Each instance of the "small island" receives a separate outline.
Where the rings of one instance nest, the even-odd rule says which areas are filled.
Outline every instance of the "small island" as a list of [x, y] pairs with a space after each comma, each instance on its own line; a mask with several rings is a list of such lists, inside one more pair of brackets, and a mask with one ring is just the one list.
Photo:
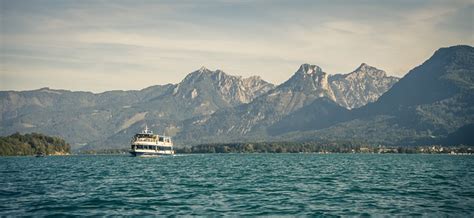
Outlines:
[[36, 133], [23, 134], [16, 133], [9, 136], [4, 137], [0, 137], [0, 156], [21, 156], [44, 155], [69, 155], [71, 148], [69, 144], [63, 139], [58, 137], [51, 136], [47, 136], [42, 134]]

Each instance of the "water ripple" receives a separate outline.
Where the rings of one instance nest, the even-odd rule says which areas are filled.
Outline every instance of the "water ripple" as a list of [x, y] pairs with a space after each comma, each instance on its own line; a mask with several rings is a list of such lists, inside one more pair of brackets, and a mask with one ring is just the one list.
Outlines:
[[29, 157], [16, 157], [0, 158], [0, 216], [17, 215], [32, 216], [55, 215], [59, 216], [74, 215], [82, 216], [125, 215], [230, 215], [254, 216], [283, 215], [345, 215], [350, 216], [383, 215], [417, 216], [424, 215], [447, 215], [474, 216], [474, 157], [438, 155], [351, 155], [335, 154], [329, 155], [307, 154], [210, 154], [206, 155], [189, 155], [154, 158], [135, 158], [124, 156], [80, 156], [33, 158]]

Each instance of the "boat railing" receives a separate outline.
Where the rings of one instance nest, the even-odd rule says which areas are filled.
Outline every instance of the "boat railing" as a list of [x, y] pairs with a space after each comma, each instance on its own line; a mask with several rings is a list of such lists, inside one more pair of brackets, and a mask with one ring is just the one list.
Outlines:
[[159, 142], [168, 143], [172, 143], [172, 142], [170, 137], [161, 138], [161, 136], [159, 139], [151, 138], [134, 138], [133, 137], [132, 142]]
[[157, 139], [147, 138], [136, 138], [135, 141], [142, 141], [151, 142], [155, 142], [156, 140]]

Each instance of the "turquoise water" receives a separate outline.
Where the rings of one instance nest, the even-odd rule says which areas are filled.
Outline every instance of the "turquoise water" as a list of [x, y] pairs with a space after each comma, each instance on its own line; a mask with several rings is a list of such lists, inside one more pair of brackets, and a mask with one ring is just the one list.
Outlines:
[[136, 158], [125, 156], [75, 156], [38, 158], [30, 157], [0, 157], [0, 215], [193, 215], [410, 215], [451, 215], [474, 216], [474, 156], [428, 155], [321, 154], [206, 154], [151, 158]]

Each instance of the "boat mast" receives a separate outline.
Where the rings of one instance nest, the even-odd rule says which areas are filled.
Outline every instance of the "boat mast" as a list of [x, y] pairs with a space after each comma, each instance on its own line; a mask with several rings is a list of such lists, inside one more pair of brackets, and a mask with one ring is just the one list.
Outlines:
[[145, 124], [145, 128], [142, 132], [142, 133], [147, 134], [152, 134], [154, 133], [150, 130], [149, 129], [147, 125], [148, 124]]

